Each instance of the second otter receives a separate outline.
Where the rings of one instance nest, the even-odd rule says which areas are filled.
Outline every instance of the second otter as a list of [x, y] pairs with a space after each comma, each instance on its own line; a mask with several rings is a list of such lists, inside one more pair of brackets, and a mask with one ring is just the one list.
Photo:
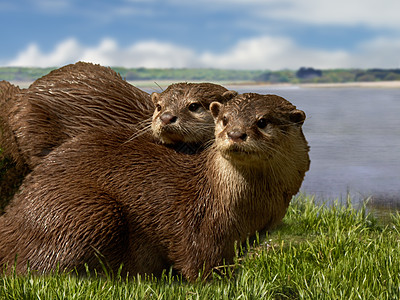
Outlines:
[[209, 108], [210, 104], [215, 101], [224, 103], [236, 95], [236, 91], [229, 91], [222, 86], [210, 83], [177, 83], [169, 86], [166, 90], [161, 93], [152, 93], [151, 97], [155, 106], [155, 110], [153, 115], [152, 126], [153, 135], [164, 144], [171, 145], [176, 145], [182, 144], [188, 152], [195, 152], [204, 148], [214, 137], [214, 123]]
[[[150, 95], [133, 86], [124, 80], [115, 72], [109, 68], [82, 62], [77, 63], [60, 68], [37, 80], [27, 89], [14, 93], [14, 99], [8, 99], [2, 107], [0, 126], [3, 132], [0, 136], [0, 144], [5, 154], [11, 157], [19, 164], [26, 164], [31, 168], [37, 165], [47, 154], [67, 140], [91, 128], [115, 126], [120, 128], [141, 125], [150, 127], [152, 114], [162, 101], [163, 108], [175, 106], [184, 107], [188, 101], [193, 101], [192, 106], [197, 104], [199, 109], [207, 108], [212, 101], [226, 101], [221, 95], [228, 90], [220, 85], [208, 83], [189, 84], [191, 83], [174, 84], [161, 94], [153, 93], [151, 102]], [[198, 135], [204, 127], [213, 127], [212, 118], [208, 111], [205, 115], [209, 116], [200, 118], [195, 114], [190, 114], [190, 110], [174, 110], [174, 114], [179, 114], [179, 128], [174, 126], [174, 132], [162, 129], [158, 125], [154, 135], [162, 141], [171, 144], [178, 142], [186, 142], [186, 138], [199, 144], [213, 137], [213, 131], [208, 129], [207, 134]], [[154, 116], [154, 123], [160, 119]], [[172, 103], [168, 98], [174, 98]], [[166, 122], [165, 115], [162, 119]]]
[[309, 166], [308, 146], [301, 129], [305, 114], [283, 98], [271, 95], [242, 94], [223, 105], [214, 101], [210, 108], [216, 124], [214, 145], [199, 154], [188, 156], [162, 146], [143, 136], [130, 140], [131, 130], [97, 130], [76, 137], [57, 148], [27, 178], [21, 190], [0, 220], [0, 265], [12, 268], [16, 254], [19, 258], [15, 264], [17, 274], [25, 272], [28, 260], [31, 269], [46, 273], [58, 267], [62, 270], [78, 269], [83, 272], [85, 263], [91, 268], [100, 268], [99, 256], [105, 265], [117, 272], [122, 263], [124, 271], [130, 274], [143, 273], [159, 275], [162, 270], [171, 266], [190, 280], [196, 279], [201, 269], [206, 274], [225, 260], [229, 262], [234, 257], [234, 242], [242, 242], [257, 231], [272, 227], [283, 218], [292, 196], [297, 193]]

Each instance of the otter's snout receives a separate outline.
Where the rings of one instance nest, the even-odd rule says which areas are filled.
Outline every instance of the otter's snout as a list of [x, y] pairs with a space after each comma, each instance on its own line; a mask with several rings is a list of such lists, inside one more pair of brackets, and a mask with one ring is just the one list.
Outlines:
[[178, 117], [168, 112], [166, 112], [164, 113], [160, 116], [160, 118], [164, 125], [166, 125], [176, 122], [177, 118]]
[[232, 130], [227, 133], [228, 138], [235, 142], [242, 142], [246, 140], [247, 138], [247, 134], [244, 132], [240, 130]]

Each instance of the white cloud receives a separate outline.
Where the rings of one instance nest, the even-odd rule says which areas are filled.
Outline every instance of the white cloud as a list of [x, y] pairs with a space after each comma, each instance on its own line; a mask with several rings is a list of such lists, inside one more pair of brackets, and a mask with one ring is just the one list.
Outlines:
[[[173, 9], [177, 6], [184, 7], [190, 11], [200, 10], [203, 12], [219, 10], [222, 14], [225, 11], [239, 10], [245, 16], [251, 15], [255, 23], [259, 24], [266, 19], [273, 19], [291, 22], [299, 22], [304, 24], [335, 25], [341, 26], [360, 25], [372, 28], [379, 28], [400, 30], [400, 18], [397, 14], [400, 10], [400, 0], [337, 0], [333, 1], [323, 0], [199, 0], [195, 1], [179, 0], [129, 0], [114, 2], [99, 0], [88, 9], [81, 6], [79, 1], [63, 0], [30, 0], [32, 7], [36, 10], [53, 14], [66, 12], [94, 17], [107, 20], [112, 20], [126, 16], [143, 15], [155, 15], [160, 11], [153, 8], [154, 4], [161, 3], [163, 8]], [[0, 9], [10, 9], [11, 3], [0, 3]], [[24, 6], [13, 2], [12, 5], [24, 10]]]
[[24, 50], [19, 53], [16, 58], [10, 61], [7, 65], [14, 66], [36, 66], [43, 67], [64, 65], [65, 64], [77, 61], [82, 57], [82, 53], [86, 50], [74, 39], [67, 39], [56, 46], [56, 48], [50, 53], [42, 53], [39, 48], [38, 44], [31, 44]]
[[179, 68], [190, 66], [194, 66], [195, 54], [191, 50], [171, 44], [154, 41], [145, 41], [136, 43], [125, 49], [119, 47], [116, 42], [110, 39], [104, 39], [98, 47], [87, 49], [82, 56], [81, 60], [99, 63], [104, 65], [115, 66], [135, 67], [162, 68], [174, 67]]
[[296, 69], [302, 66], [313, 66], [321, 68], [332, 68], [343, 65], [348, 60], [348, 54], [342, 51], [327, 51], [312, 49], [306, 49], [294, 44], [290, 39], [286, 38], [261, 37], [250, 39], [240, 41], [235, 47], [228, 52], [220, 54], [207, 53], [202, 56], [202, 61], [207, 65], [213, 65], [217, 68], [254, 69]]
[[303, 23], [314, 24], [353, 25], [363, 25], [369, 27], [394, 28], [400, 28], [400, 20], [398, 13], [400, 10], [400, 1], [396, 0], [337, 0], [333, 1], [315, 0], [283, 0], [279, 6], [271, 7], [261, 10], [263, 15], [280, 20], [284, 19], [292, 21], [299, 21]]
[[396, 68], [400, 67], [400, 39], [395, 40], [387, 38], [380, 38], [361, 44], [352, 52], [341, 50], [324, 50], [313, 48], [306, 48], [298, 45], [288, 38], [263, 36], [256, 38], [241, 40], [228, 51], [221, 53], [206, 52], [198, 53], [191, 49], [164, 42], [154, 41], [142, 41], [125, 48], [120, 47], [113, 39], [103, 39], [96, 47], [87, 47], [78, 43], [75, 39], [69, 39], [62, 42], [49, 53], [43, 53], [36, 44], [30, 45], [14, 59], [6, 64], [10, 66], [37, 66], [41, 67], [60, 66], [82, 60], [108, 66], [162, 68], [173, 68], [196, 67], [235, 69], [296, 69], [302, 66], [309, 66], [317, 68]]
[[192, 7], [195, 6], [204, 9], [211, 9], [230, 10], [234, 8], [241, 10], [246, 15], [252, 15], [254, 17], [254, 22], [259, 24], [266, 19], [274, 19], [282, 21], [295, 22], [306, 24], [310, 24], [347, 26], [360, 25], [371, 28], [400, 29], [400, 19], [399, 15], [400, 7], [400, 1], [398, 0], [326, 0], [200, 0], [196, 1], [178, 0], [168, 0], [168, 2]]
[[131, 46], [128, 50], [128, 55], [132, 54], [136, 54], [137, 58], [142, 62], [144, 66], [149, 67], [159, 67], [163, 68], [174, 67], [178, 68], [189, 67], [195, 67], [198, 63], [196, 59], [196, 54], [192, 50], [185, 48], [176, 46], [172, 44], [166, 43], [162, 43], [154, 41], [148, 42], [142, 42]]
[[110, 66], [161, 68], [175, 67], [179, 68], [196, 66], [196, 55], [192, 50], [174, 45], [173, 44], [154, 41], [141, 41], [126, 48], [122, 48], [113, 40], [105, 37], [97, 47], [86, 47], [80, 44], [74, 39], [68, 39], [62, 42], [50, 53], [43, 53], [36, 44], [31, 44], [24, 50], [18, 54], [16, 58], [7, 63], [8, 66], [36, 66], [40, 67], [59, 66], [75, 62], [80, 60]]
[[393, 38], [379, 37], [372, 40], [363, 43], [359, 45], [356, 51], [358, 55], [354, 55], [352, 58], [354, 65], [359, 65], [364, 64], [373, 67], [400, 68], [400, 38]]

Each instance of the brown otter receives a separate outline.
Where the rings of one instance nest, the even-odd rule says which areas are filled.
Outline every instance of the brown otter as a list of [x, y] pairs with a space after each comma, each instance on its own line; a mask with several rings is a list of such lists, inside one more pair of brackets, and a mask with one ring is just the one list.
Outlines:
[[[3, 114], [3, 122], [2, 126], [6, 135], [0, 141], [6, 155], [10, 156], [19, 164], [27, 164], [31, 169], [35, 166], [53, 149], [72, 137], [93, 127], [128, 126], [142, 122], [150, 117], [155, 109], [148, 94], [133, 86], [121, 78], [122, 77], [110, 68], [88, 63], [79, 62], [55, 70], [37, 80], [27, 89], [22, 93], [17, 94], [14, 101], [9, 101], [9, 105]], [[10, 135], [14, 135], [13, 139]]]
[[6, 139], [14, 140], [14, 137], [10, 131], [5, 128], [6, 123], [8, 123], [8, 119], [5, 112], [9, 110], [8, 106], [9, 106], [13, 103], [13, 99], [21, 92], [20, 88], [6, 81], [0, 81], [0, 157], [1, 159], [1, 154], [4, 149], [5, 148], [3, 144]]
[[[9, 158], [3, 155], [2, 143], [0, 141], [0, 213], [2, 212], [4, 207], [8, 202], [4, 200], [11, 198], [22, 181], [23, 177], [27, 172], [27, 168], [22, 165], [18, 165]], [[0, 124], [4, 122], [2, 114], [6, 109], [7, 111], [7, 106], [12, 102], [16, 95], [22, 92], [18, 87], [13, 85], [6, 81], [0, 81]], [[6, 131], [0, 126], [0, 138], [8, 138], [12, 139], [15, 137], [12, 135], [7, 136], [10, 132]]]
[[4, 215], [0, 217], [0, 265], [8, 264], [10, 272], [17, 254], [16, 273], [25, 272], [28, 260], [31, 269], [46, 273], [57, 268], [84, 270], [83, 264], [87, 263], [90, 268], [100, 268], [98, 257], [112, 270], [117, 271], [120, 264], [128, 274], [145, 273], [159, 275], [163, 269], [171, 266], [190, 280], [197, 278], [201, 269], [205, 276], [216, 266], [233, 258], [235, 241], [242, 242], [257, 231], [273, 227], [283, 218], [292, 196], [297, 193], [309, 166], [308, 146], [301, 127], [306, 115], [283, 98], [273, 95], [242, 94], [225, 104], [215, 102], [209, 105], [216, 124], [214, 144], [199, 154], [188, 156], [153, 142], [146, 135], [131, 139], [132, 130], [97, 130], [76, 137], [57, 148], [30, 174]]
[[227, 101], [237, 94], [235, 91], [229, 91], [224, 87], [216, 84], [208, 83], [177, 83], [169, 86], [166, 90], [161, 93], [152, 93], [151, 97], [155, 107], [151, 126], [154, 136], [163, 143], [169, 145], [174, 145], [175, 149], [179, 145], [190, 153], [203, 149], [214, 137], [214, 124], [213, 119], [209, 111], [210, 104], [215, 101], [223, 103]]
[[[17, 163], [18, 170], [12, 176], [16, 178], [22, 178], [26, 172], [35, 167], [47, 154], [67, 140], [81, 133], [96, 127], [108, 127], [113, 126], [124, 128], [141, 125], [137, 132], [145, 131], [150, 128], [151, 120], [155, 107], [148, 94], [133, 86], [124, 80], [112, 69], [89, 63], [79, 62], [53, 71], [36, 81], [27, 89], [23, 91], [14, 91], [14, 98], [0, 111], [0, 126], [3, 130], [0, 134], [0, 146], [4, 151], [3, 156]], [[162, 141], [172, 142], [175, 149], [185, 152], [194, 151], [202, 144], [212, 138], [213, 121], [210, 113], [205, 111], [211, 101], [227, 101], [221, 94], [228, 90], [216, 84], [204, 83], [189, 84], [183, 83], [173, 85], [160, 94], [153, 92], [152, 99], [158, 99], [157, 106], [162, 105], [163, 109], [174, 108], [167, 111], [174, 112], [179, 118], [175, 125], [157, 126], [158, 130], [156, 135]], [[185, 142], [188, 135], [193, 143], [189, 150], [180, 142]], [[0, 191], [0, 202], [7, 202], [8, 195]], [[199, 105], [197, 111], [190, 111], [194, 105]], [[206, 128], [208, 134], [197, 134]], [[168, 97], [172, 98], [175, 103], [169, 102]], [[4, 186], [4, 192], [8, 188], [3, 180]], [[192, 106], [187, 109], [189, 100]], [[157, 115], [154, 120], [159, 120]]]

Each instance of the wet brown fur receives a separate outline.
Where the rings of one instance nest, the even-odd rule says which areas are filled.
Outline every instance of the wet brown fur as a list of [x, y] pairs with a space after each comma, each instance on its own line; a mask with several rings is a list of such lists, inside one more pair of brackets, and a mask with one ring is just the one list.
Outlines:
[[31, 168], [37, 165], [47, 154], [67, 140], [92, 128], [113, 126], [128, 127], [148, 119], [150, 125], [150, 117], [155, 109], [148, 94], [133, 86], [121, 78], [122, 77], [110, 68], [83, 62], [79, 62], [55, 70], [37, 80], [27, 89], [23, 93], [17, 94], [4, 111], [3, 120], [4, 125], [7, 129], [6, 136], [0, 140], [6, 155], [10, 156], [20, 165], [26, 164]]
[[[2, 153], [8, 148], [7, 145], [8, 143], [15, 144], [15, 138], [12, 132], [11, 128], [9, 128], [8, 120], [9, 120], [7, 113], [15, 102], [14, 100], [22, 91], [17, 87], [6, 81], [0, 81], [0, 149], [4, 149], [0, 154], [0, 158], [4, 158], [6, 155]], [[12, 147], [14, 151], [16, 147]]]
[[[190, 280], [196, 279], [201, 269], [207, 274], [226, 259], [228, 263], [234, 257], [234, 241], [242, 242], [257, 231], [273, 227], [283, 218], [291, 198], [299, 189], [309, 165], [308, 146], [301, 129], [305, 115], [283, 98], [271, 95], [242, 94], [226, 104], [214, 103], [210, 107], [216, 122], [214, 145], [199, 154], [188, 156], [153, 142], [148, 135], [131, 139], [133, 131], [121, 129], [116, 131], [97, 129], [90, 133], [77, 136], [56, 149], [29, 175], [4, 215], [0, 217], [0, 265], [9, 265], [9, 273], [17, 254], [16, 273], [25, 272], [28, 260], [32, 270], [48, 272], [57, 268], [68, 270], [76, 267], [80, 271], [84, 270], [83, 264], [87, 263], [90, 268], [100, 268], [99, 257], [112, 271], [117, 271], [122, 262], [124, 271], [131, 274], [142, 273], [160, 275], [162, 270], [171, 266]], [[259, 128], [261, 118], [269, 120], [267, 126]]]
[[[161, 93], [152, 93], [151, 97], [156, 108], [153, 115], [152, 126], [152, 130], [155, 137], [166, 144], [175, 144], [178, 142], [182, 142], [190, 144], [202, 143], [206, 144], [214, 138], [214, 124], [213, 119], [209, 111], [209, 107], [212, 102], [216, 102], [224, 103], [238, 93], [233, 91], [229, 91], [224, 87], [216, 84], [208, 83], [177, 83], [169, 86], [166, 90]], [[162, 121], [162, 117], [168, 114], [175, 119], [172, 123], [166, 123]], [[194, 111], [191, 111], [191, 106], [196, 105]]]
[[[16, 167], [8, 172], [8, 177], [12, 176], [20, 181], [30, 169], [34, 168], [49, 153], [64, 142], [81, 133], [96, 127], [107, 127], [114, 126], [122, 128], [127, 128], [139, 125], [136, 130], [137, 136], [150, 128], [151, 120], [155, 107], [148, 94], [129, 84], [110, 68], [83, 62], [79, 62], [53, 71], [47, 75], [37, 80], [27, 89], [20, 93], [15, 86], [12, 94], [12, 85], [6, 85], [11, 90], [7, 92], [11, 99], [0, 113], [0, 126], [4, 129], [0, 135], [0, 144], [4, 151], [4, 155], [11, 164], [16, 163]], [[164, 130], [162, 136], [168, 139], [168, 135], [174, 136], [174, 149], [184, 152], [196, 152], [206, 142], [213, 138], [213, 121], [209, 111], [204, 111], [200, 114], [191, 112], [182, 109], [173, 111], [179, 115], [179, 128], [173, 125], [174, 131]], [[208, 83], [181, 83], [172, 85], [160, 94], [153, 92], [153, 99], [160, 97], [163, 107], [184, 107], [188, 101], [196, 101], [208, 109], [209, 104], [213, 101], [227, 101], [221, 95], [227, 90], [219, 85]], [[7, 185], [8, 180], [1, 183], [5, 186], [0, 193], [0, 202], [7, 202], [10, 194], [7, 190], [12, 187]], [[185, 145], [186, 140], [193, 142], [193, 145]], [[18, 184], [12, 184], [13, 192]], [[177, 130], [181, 131], [177, 137]]]
[[6, 127], [7, 123], [4, 119], [4, 112], [8, 110], [9, 105], [13, 103], [13, 99], [19, 94], [23, 92], [22, 90], [6, 81], [1, 81], [0, 84], [0, 214], [2, 213], [3, 209], [9, 200], [18, 188], [28, 170], [23, 164], [16, 164], [11, 157], [3, 152], [3, 140], [9, 140], [14, 142], [14, 136], [10, 130]]

